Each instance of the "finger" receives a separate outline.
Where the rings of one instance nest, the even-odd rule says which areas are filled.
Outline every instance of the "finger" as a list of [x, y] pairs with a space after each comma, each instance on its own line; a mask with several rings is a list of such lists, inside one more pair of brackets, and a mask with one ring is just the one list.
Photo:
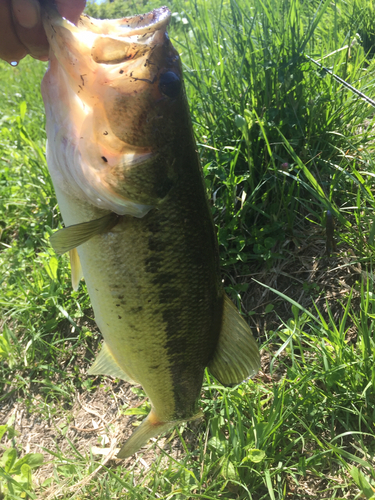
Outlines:
[[[36, 0], [0, 0], [0, 31], [2, 40], [7, 40], [0, 44], [0, 57], [10, 62], [19, 60], [29, 53], [32, 57], [43, 60], [48, 60], [48, 42], [42, 25], [39, 2]], [[61, 15], [74, 23], [77, 22], [86, 4], [86, 0], [56, 0], [57, 7]]]
[[56, 5], [61, 16], [66, 18], [73, 23], [76, 24], [86, 5], [86, 0], [56, 0]]
[[[15, 15], [20, 21], [16, 28], [17, 34], [19, 38], [26, 47], [30, 55], [37, 59], [44, 60], [48, 60], [49, 47], [47, 38], [44, 31], [41, 17], [39, 1], [34, 0], [12, 0], [12, 2], [17, 4], [22, 7], [21, 11], [25, 13], [20, 16]], [[61, 15], [74, 23], [77, 22], [86, 4], [86, 0], [57, 0], [56, 5]], [[27, 22], [34, 27], [28, 30], [26, 26]], [[35, 10], [30, 14], [31, 8]], [[31, 17], [34, 21], [29, 21]]]
[[40, 17], [40, 8], [38, 3], [32, 0], [12, 0], [12, 5], [13, 13], [14, 17], [18, 24], [25, 28], [34, 28], [37, 24]]
[[43, 27], [41, 16], [39, 3], [35, 0], [12, 0], [12, 4], [15, 28], [18, 38], [26, 48], [30, 55], [35, 58], [44, 60], [48, 58], [48, 54], [49, 48], [47, 39]]
[[18, 61], [27, 55], [27, 50], [18, 37], [16, 32], [11, 13], [11, 8], [10, 1], [6, 0], [0, 0], [0, 27], [1, 39], [2, 41], [0, 45], [0, 57], [10, 63], [14, 61]]

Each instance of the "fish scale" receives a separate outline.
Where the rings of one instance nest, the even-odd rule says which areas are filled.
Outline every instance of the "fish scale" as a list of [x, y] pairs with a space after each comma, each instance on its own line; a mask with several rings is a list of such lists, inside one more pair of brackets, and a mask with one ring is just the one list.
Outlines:
[[47, 161], [66, 228], [51, 236], [51, 243], [59, 254], [70, 250], [73, 286], [77, 287], [82, 273], [85, 279], [96, 319], [105, 342], [89, 374], [107, 374], [142, 385], [151, 403], [151, 412], [123, 446], [118, 457], [124, 458], [138, 451], [152, 437], [171, 428], [177, 422], [194, 418], [199, 414], [199, 399], [205, 367], [224, 385], [236, 385], [259, 370], [259, 352], [249, 327], [225, 294], [221, 282], [218, 247], [209, 203], [194, 140], [183, 82], [180, 60], [166, 33], [170, 12], [165, 7], [142, 16], [111, 21], [98, 21], [84, 16], [75, 26], [62, 19], [53, 8], [45, 7], [44, 24], [51, 48], [50, 65], [42, 84], [47, 120]]

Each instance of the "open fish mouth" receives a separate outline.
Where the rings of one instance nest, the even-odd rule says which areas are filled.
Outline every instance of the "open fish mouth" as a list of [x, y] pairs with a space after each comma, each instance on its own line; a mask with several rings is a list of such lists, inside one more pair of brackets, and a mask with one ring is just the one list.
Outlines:
[[82, 15], [76, 26], [64, 19], [52, 7], [46, 7], [44, 25], [51, 46], [50, 69], [42, 85], [50, 131], [49, 140], [61, 146], [47, 149], [47, 155], [57, 155], [61, 158], [52, 158], [51, 163], [61, 165], [59, 175], [70, 190], [75, 188], [75, 194], [100, 208], [110, 210], [121, 215], [128, 214], [141, 218], [158, 203], [160, 196], [147, 192], [147, 188], [136, 187], [136, 201], [131, 187], [134, 183], [134, 169], [152, 161], [166, 149], [171, 140], [170, 131], [162, 125], [168, 118], [171, 123], [180, 106], [177, 102], [184, 92], [179, 57], [169, 40], [167, 28], [171, 15], [167, 7], [158, 8], [148, 14], [113, 20], [95, 20], [86, 15]]
[[[144, 57], [158, 45], [163, 44], [168, 36], [166, 32], [172, 14], [167, 7], [162, 7], [143, 15], [137, 15], [120, 19], [108, 20], [97, 20], [83, 13], [76, 26], [59, 15], [55, 9], [46, 5], [44, 25], [55, 56], [59, 52], [71, 53], [71, 63], [75, 63], [74, 57], [88, 56], [88, 51], [91, 51], [91, 57], [96, 63], [117, 64], [138, 58], [139, 56]], [[65, 29], [71, 34], [69, 44], [69, 36], [61, 28]]]
[[[139, 15], [121, 19], [111, 20], [99, 20], [93, 19], [86, 15], [82, 15], [77, 25], [78, 29], [82, 30], [80, 34], [81, 38], [85, 39], [86, 33], [91, 34], [88, 36], [89, 44], [93, 39], [91, 56], [94, 61], [100, 64], [119, 64], [126, 61], [135, 60], [140, 57], [144, 58], [147, 55], [158, 45], [162, 44], [167, 36], [166, 30], [171, 18], [171, 13], [167, 7], [163, 7], [143, 15]], [[99, 35], [93, 38], [93, 34]]]

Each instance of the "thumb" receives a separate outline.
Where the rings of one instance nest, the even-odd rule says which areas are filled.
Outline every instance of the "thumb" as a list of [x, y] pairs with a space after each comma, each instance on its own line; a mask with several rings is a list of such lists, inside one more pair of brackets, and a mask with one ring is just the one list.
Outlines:
[[12, 4], [13, 14], [16, 20], [20, 26], [30, 29], [35, 27], [38, 23], [40, 19], [40, 7], [39, 3], [35, 0], [12, 0]]

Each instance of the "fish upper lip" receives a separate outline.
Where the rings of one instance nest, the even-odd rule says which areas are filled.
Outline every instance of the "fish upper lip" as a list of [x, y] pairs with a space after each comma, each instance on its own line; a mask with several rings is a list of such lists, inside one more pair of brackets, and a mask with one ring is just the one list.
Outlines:
[[[171, 17], [171, 12], [166, 6], [152, 10], [153, 18], [152, 22], [138, 28], [131, 28], [125, 24], [118, 23], [124, 33], [117, 35], [121, 37], [124, 36], [138, 35], [149, 32], [152, 27], [152, 31], [161, 30], [167, 27], [170, 21]], [[137, 15], [133, 17], [138, 17]]]
[[[89, 25], [84, 22], [73, 25], [68, 21], [64, 20], [69, 23], [72, 27], [85, 31], [92, 32], [101, 36], [107, 36], [111, 38], [116, 38], [120, 39], [135, 36], [145, 35], [159, 31], [165, 32], [171, 18], [171, 13], [168, 7], [163, 6], [143, 15], [136, 15], [117, 19], [103, 20], [98, 20], [84, 14], [80, 19], [82, 22], [84, 18], [89, 19]], [[143, 21], [148, 19], [151, 15], [152, 17], [147, 24], [143, 24]], [[110, 32], [106, 33], [106, 32], [110, 26]]]
[[[98, 36], [124, 40], [124, 38], [137, 37], [138, 39], [135, 43], [143, 43], [142, 38], [152, 34], [153, 36], [153, 44], [162, 43], [169, 23], [171, 18], [171, 13], [168, 7], [161, 7], [143, 15], [137, 15], [118, 19], [104, 20], [97, 20], [83, 13], [76, 25], [68, 20], [60, 16], [56, 9], [50, 5], [43, 8], [43, 21], [47, 34], [48, 39], [51, 35], [51, 29], [55, 32], [55, 27], [60, 26], [66, 28], [74, 34], [78, 34], [84, 32], [91, 33], [91, 36]], [[142, 24], [145, 20], [146, 24]]]

